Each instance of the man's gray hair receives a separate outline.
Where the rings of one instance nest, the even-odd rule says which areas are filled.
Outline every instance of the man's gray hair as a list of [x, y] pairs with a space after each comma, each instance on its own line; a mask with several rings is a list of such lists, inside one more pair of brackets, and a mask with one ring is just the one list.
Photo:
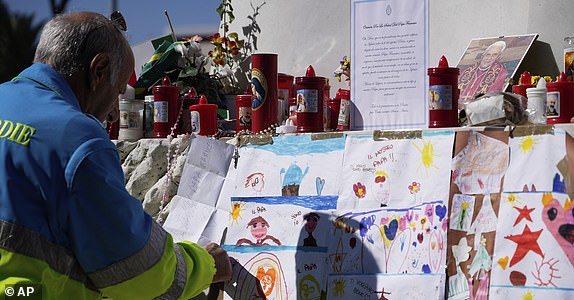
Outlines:
[[488, 46], [484, 52], [486, 52], [492, 48], [497, 47], [497, 48], [501, 48], [501, 54], [504, 51], [507, 45], [505, 41], [497, 41]]
[[57, 16], [51, 20], [44, 26], [35, 55], [34, 62], [42, 62], [48, 64], [64, 77], [68, 77], [80, 71], [87, 70], [91, 61], [96, 54], [104, 52], [109, 53], [111, 66], [110, 82], [115, 82], [118, 78], [121, 67], [122, 52], [129, 46], [123, 36], [115, 27], [110, 20], [101, 15], [93, 13], [84, 15], [80, 18], [71, 16], [71, 14], [64, 14]]

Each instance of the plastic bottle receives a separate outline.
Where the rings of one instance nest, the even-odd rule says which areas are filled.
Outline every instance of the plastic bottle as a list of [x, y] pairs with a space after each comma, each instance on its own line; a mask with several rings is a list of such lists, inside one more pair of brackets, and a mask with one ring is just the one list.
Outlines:
[[118, 139], [121, 140], [137, 141], [143, 137], [144, 130], [143, 126], [144, 110], [144, 101], [135, 99], [135, 89], [127, 84], [125, 93], [121, 95], [121, 99], [119, 103], [120, 116], [119, 121], [119, 130]]
[[528, 100], [527, 107], [528, 117], [528, 121], [533, 124], [547, 124], [546, 111], [546, 100], [547, 94], [546, 83], [544, 78], [540, 78], [535, 88], [527, 88], [526, 91]]

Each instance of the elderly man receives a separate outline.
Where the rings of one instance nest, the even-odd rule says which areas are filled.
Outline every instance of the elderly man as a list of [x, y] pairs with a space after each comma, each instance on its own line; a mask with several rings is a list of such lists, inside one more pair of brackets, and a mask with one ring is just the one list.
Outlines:
[[506, 67], [497, 60], [506, 48], [506, 43], [503, 41], [497, 41], [488, 46], [481, 56], [480, 61], [462, 71], [459, 77], [459, 82], [458, 86], [460, 90], [459, 103], [459, 109], [462, 109], [465, 102], [472, 101], [476, 95], [483, 94], [491, 92], [502, 91], [506, 82], [508, 75]]
[[0, 285], [8, 296], [7, 284], [34, 283], [42, 286], [43, 299], [93, 299], [105, 296], [117, 299], [188, 299], [208, 287], [210, 283], [231, 278], [231, 267], [226, 252], [213, 243], [204, 248], [189, 242], [174, 243], [171, 236], [143, 211], [141, 203], [126, 192], [118, 153], [101, 124], [118, 106], [117, 96], [123, 92], [134, 67], [134, 58], [128, 43], [120, 30], [125, 28], [122, 16], [116, 13], [111, 20], [95, 13], [79, 12], [56, 16], [44, 26], [33, 64], [10, 82], [0, 85], [1, 108], [0, 113], [0, 231]]

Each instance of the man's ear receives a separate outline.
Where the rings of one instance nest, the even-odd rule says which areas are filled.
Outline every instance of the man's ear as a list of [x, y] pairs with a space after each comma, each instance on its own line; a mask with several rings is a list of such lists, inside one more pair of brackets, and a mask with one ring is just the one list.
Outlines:
[[100, 84], [104, 81], [109, 81], [110, 68], [111, 68], [109, 55], [106, 53], [99, 53], [95, 55], [90, 64], [89, 77], [89, 83], [91, 91], [95, 91]]

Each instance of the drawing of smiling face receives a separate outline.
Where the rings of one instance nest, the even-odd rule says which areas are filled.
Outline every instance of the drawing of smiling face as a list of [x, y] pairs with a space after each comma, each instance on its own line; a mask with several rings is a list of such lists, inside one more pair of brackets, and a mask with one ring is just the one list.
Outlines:
[[375, 172], [375, 176], [374, 181], [372, 185], [373, 186], [372, 190], [375, 192], [376, 200], [379, 201], [381, 206], [387, 206], [390, 198], [390, 185], [388, 181], [388, 174], [385, 172], [380, 170]]
[[267, 232], [269, 225], [264, 218], [263, 218], [259, 216], [251, 220], [248, 224], [248, 226], [252, 235], [255, 239], [260, 240], [266, 237], [267, 236]]

